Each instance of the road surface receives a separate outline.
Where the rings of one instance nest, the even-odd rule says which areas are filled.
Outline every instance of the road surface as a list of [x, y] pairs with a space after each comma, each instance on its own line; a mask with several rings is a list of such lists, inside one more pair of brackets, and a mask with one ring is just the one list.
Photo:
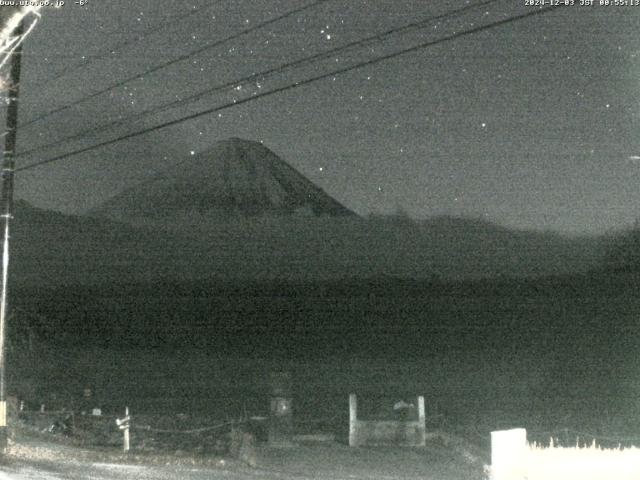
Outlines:
[[429, 447], [425, 449], [395, 448], [352, 448], [339, 444], [300, 445], [289, 449], [261, 449], [258, 453], [258, 466], [251, 467], [240, 462], [213, 458], [196, 460], [186, 456], [156, 456], [151, 463], [146, 458], [133, 455], [125, 457], [114, 452], [107, 454], [60, 444], [29, 440], [20, 442], [11, 446], [9, 455], [0, 463], [0, 480], [119, 480], [130, 479], [153, 480], [217, 480], [292, 480], [296, 479], [333, 480], [363, 480], [367, 479], [390, 480], [466, 480], [482, 478], [482, 465], [470, 464], [446, 447]]

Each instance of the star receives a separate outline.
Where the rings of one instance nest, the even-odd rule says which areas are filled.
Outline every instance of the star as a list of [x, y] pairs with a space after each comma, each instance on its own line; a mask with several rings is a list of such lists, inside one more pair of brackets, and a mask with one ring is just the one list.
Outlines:
[[[583, 49], [578, 46], [590, 36], [581, 20], [565, 25], [571, 45], [556, 51], [534, 48], [559, 39], [554, 29], [563, 23], [562, 15], [541, 16], [534, 34], [529, 20], [514, 22], [507, 28], [490, 29], [491, 35], [472, 34], [374, 64], [365, 64], [345, 75], [351, 65], [392, 53], [426, 40], [436, 40], [516, 13], [481, 7], [455, 21], [428, 22], [414, 37], [382, 36], [381, 41], [362, 43], [357, 50], [328, 49], [329, 42], [351, 42], [448, 11], [449, 7], [430, 7], [415, 20], [409, 9], [362, 0], [366, 8], [316, 8], [258, 29], [258, 24], [284, 13], [284, 6], [270, 9], [255, 1], [255, 8], [208, 9], [208, 2], [184, 2], [183, 9], [203, 11], [182, 20], [178, 28], [155, 28], [183, 15], [176, 2], [158, 0], [158, 10], [134, 13], [129, 22], [141, 22], [132, 34], [132, 49], [124, 49], [112, 33], [125, 27], [113, 23], [102, 33], [100, 22], [91, 25], [98, 36], [92, 50], [75, 49], [68, 57], [41, 46], [37, 62], [26, 63], [31, 68], [43, 69], [25, 80], [35, 84], [47, 74], [65, 73], [65, 66], [86, 65], [104, 53], [110, 62], [96, 62], [80, 72], [87, 75], [83, 92], [76, 91], [75, 73], [51, 84], [59, 99], [50, 94], [23, 96], [24, 121], [112, 84], [117, 86], [89, 103], [58, 112], [38, 128], [24, 129], [25, 151], [31, 136], [42, 146], [71, 133], [62, 130], [76, 121], [99, 125], [115, 120], [138, 119], [137, 113], [173, 103], [175, 110], [142, 120], [151, 126], [206, 110], [210, 113], [171, 127], [185, 134], [183, 147], [173, 142], [168, 130], [153, 130], [139, 138], [158, 149], [188, 156], [207, 150], [207, 144], [234, 135], [256, 139], [263, 135], [266, 146], [279, 148], [284, 158], [297, 158], [297, 142], [318, 142], [308, 155], [298, 159], [301, 168], [314, 172], [356, 209], [381, 208], [388, 200], [382, 186], [370, 182], [374, 171], [388, 183], [394, 197], [400, 185], [408, 184], [405, 195], [423, 195], [423, 183], [433, 197], [423, 214], [451, 209], [465, 214], [476, 208], [501, 206], [497, 219], [518, 217], [516, 211], [534, 201], [536, 210], [561, 209], [549, 198], [536, 194], [554, 162], [537, 162], [535, 168], [546, 175], [517, 176], [517, 186], [504, 185], [498, 178], [512, 156], [521, 168], [530, 168], [518, 154], [522, 149], [534, 159], [562, 155], [569, 171], [587, 160], [595, 178], [582, 189], [613, 204], [622, 203], [631, 183], [619, 173], [640, 168], [640, 161], [623, 152], [640, 150], [631, 131], [640, 118], [634, 74], [640, 65], [640, 52], [633, 29]], [[539, 132], [536, 139], [521, 134], [521, 126], [553, 125], [560, 118], [564, 130], [585, 132], [562, 139], [550, 128]], [[339, 183], [331, 185], [338, 156], [349, 151], [339, 171], [366, 186], [360, 193]], [[264, 75], [280, 64], [301, 61], [307, 56], [323, 55], [304, 69], [290, 68]], [[321, 81], [268, 96], [270, 90], [297, 84], [317, 73], [327, 77]], [[192, 49], [223, 40], [228, 34], [234, 37], [204, 55], [189, 55]], [[619, 189], [607, 188], [607, 163], [616, 163]], [[184, 55], [181, 63], [156, 74], [146, 69]], [[533, 77], [556, 81], [554, 95], [546, 95], [544, 86], [529, 80]], [[496, 192], [481, 189], [476, 203], [476, 190], [485, 178], [493, 178]], [[401, 162], [404, 168], [388, 179], [382, 173], [393, 162]], [[223, 97], [196, 94], [224, 84]], [[583, 217], [573, 210], [564, 212], [567, 224]], [[116, 81], [134, 77], [142, 70], [149, 72], [124, 85]], [[474, 192], [466, 201], [450, 190]], [[264, 96], [263, 100], [237, 108], [226, 108]], [[603, 27], [616, 24], [604, 14], [600, 18]], [[547, 189], [561, 188], [561, 178], [555, 179]], [[37, 32], [52, 28], [52, 23], [41, 22]], [[299, 125], [305, 125], [304, 139], [294, 132]], [[570, 202], [577, 189], [562, 190]], [[217, 120], [215, 135], [205, 124]], [[242, 31], [254, 31], [250, 37], [235, 38]], [[424, 159], [429, 159], [430, 175], [424, 174]], [[163, 20], [160, 5], [171, 8]], [[357, 140], [341, 133], [353, 129]], [[366, 158], [369, 173], [359, 171]], [[194, 95], [193, 102], [173, 102]], [[443, 177], [454, 189], [436, 182]], [[114, 63], [115, 55], [126, 57], [124, 62]], [[132, 123], [125, 127], [134, 130], [144, 127]], [[102, 43], [110, 48], [102, 53], [97, 47]], [[583, 81], [592, 72], [595, 83]], [[324, 143], [330, 144], [330, 152], [322, 152]], [[488, 132], [488, 123], [500, 119]], [[490, 101], [498, 91], [502, 99]], [[0, 91], [0, 108], [6, 99]], [[185, 147], [195, 142], [199, 150]], [[136, 40], [148, 31], [155, 34]], [[365, 202], [372, 192], [372, 206]], [[591, 145], [599, 145], [597, 157]], [[476, 161], [487, 156], [492, 162]], [[463, 0], [469, 6], [477, 0]], [[448, 155], [458, 161], [446, 162]]]

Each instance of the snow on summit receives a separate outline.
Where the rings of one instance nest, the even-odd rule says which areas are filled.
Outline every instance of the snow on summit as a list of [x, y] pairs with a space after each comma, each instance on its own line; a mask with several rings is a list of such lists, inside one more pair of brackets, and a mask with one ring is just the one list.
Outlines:
[[232, 138], [218, 142], [207, 151], [193, 155], [136, 186], [117, 195], [94, 210], [91, 215], [123, 220], [166, 218], [191, 213], [213, 217], [275, 215], [287, 215], [304, 212], [318, 216], [351, 216], [356, 215], [338, 202], [259, 142]]

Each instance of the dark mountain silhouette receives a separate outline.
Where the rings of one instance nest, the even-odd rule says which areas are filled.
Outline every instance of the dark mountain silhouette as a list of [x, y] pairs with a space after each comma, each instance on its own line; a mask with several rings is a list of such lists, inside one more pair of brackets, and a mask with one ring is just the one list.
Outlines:
[[209, 151], [192, 156], [160, 173], [143, 183], [125, 191], [90, 212], [93, 216], [133, 222], [173, 219], [179, 221], [195, 218], [222, 218], [232, 216], [289, 215], [297, 213], [305, 213], [320, 216], [352, 216], [356, 215], [331, 197], [259, 142], [233, 138], [216, 143]]
[[403, 215], [359, 217], [324, 192], [260, 143], [233, 138], [218, 143], [209, 151], [189, 158], [113, 198], [91, 212], [93, 225], [119, 230], [114, 246], [119, 252], [117, 262], [126, 261], [128, 249], [145, 276], [153, 277], [157, 272], [188, 279], [213, 277], [232, 278], [305, 280], [349, 277], [454, 278], [478, 278], [498, 276], [526, 277], [585, 271], [592, 267], [598, 256], [597, 243], [590, 239], [574, 239], [555, 234], [511, 230], [480, 219], [440, 217], [418, 222]]
[[483, 221], [442, 217], [423, 222], [384, 217], [365, 219], [358, 217], [317, 217], [291, 216], [282, 218], [242, 217], [216, 222], [193, 223], [190, 228], [169, 225], [136, 227], [109, 219], [71, 216], [35, 208], [24, 202], [17, 202], [12, 232], [11, 282], [34, 286], [147, 282], [169, 279], [174, 282], [214, 278], [233, 279], [309, 281], [346, 278], [369, 278], [460, 279], [502, 276], [513, 277], [529, 277], [590, 270], [600, 261], [596, 242], [550, 234], [512, 231]]
[[24, 201], [16, 201], [14, 219], [11, 225], [10, 260], [10, 275], [12, 284], [43, 287], [52, 285], [85, 284], [102, 284], [129, 278], [142, 280], [149, 276], [158, 275], [158, 260], [154, 261], [154, 252], [159, 246], [153, 233], [108, 220], [73, 216], [36, 208]]
[[170, 281], [174, 283], [213, 279], [312, 281], [344, 278], [471, 279], [494, 277], [531, 277], [589, 271], [601, 262], [600, 244], [594, 239], [570, 238], [555, 234], [511, 230], [483, 220], [447, 217], [418, 221], [400, 215], [363, 218], [349, 211], [258, 143], [235, 139], [218, 143], [211, 151], [183, 162], [107, 202], [88, 216], [73, 216], [35, 208], [24, 202], [17, 202], [12, 234], [11, 281], [26, 285], [106, 285], [112, 283]]

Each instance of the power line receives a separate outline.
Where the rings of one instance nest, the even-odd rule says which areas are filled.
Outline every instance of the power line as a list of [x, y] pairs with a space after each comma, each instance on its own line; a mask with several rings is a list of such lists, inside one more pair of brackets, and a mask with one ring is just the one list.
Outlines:
[[[178, 15], [161, 22], [155, 27], [150, 29], [133, 39], [124, 41], [110, 48], [108, 52], [100, 55], [94, 56], [85, 61], [78, 63], [74, 66], [67, 68], [60, 74], [50, 79], [48, 79], [35, 85], [36, 88], [43, 85], [51, 85], [59, 79], [86, 67], [95, 62], [109, 57], [119, 50], [141, 41], [145, 38], [164, 30], [166, 26], [183, 20], [197, 14], [201, 14], [205, 10], [212, 8], [216, 4], [210, 4], [198, 8], [194, 8], [187, 13], [182, 15]], [[223, 0], [220, 0], [216, 3], [219, 3]]]
[[134, 132], [109, 140], [75, 150], [16, 169], [15, 172], [29, 170], [47, 164], [55, 162], [83, 153], [139, 136], [168, 127], [243, 104], [300, 87], [321, 80], [385, 61], [394, 58], [452, 40], [484, 31], [520, 20], [549, 12], [561, 7], [558, 5], [531, 11], [527, 13], [515, 16], [485, 25], [455, 33], [439, 39], [429, 41], [389, 54], [303, 80], [259, 94], [239, 100], [235, 100], [222, 105], [204, 110], [187, 116], [162, 123], [158, 125]]
[[104, 129], [110, 128], [150, 115], [192, 102], [235, 85], [246, 83], [272, 75], [279, 72], [338, 54], [350, 49], [362, 46], [371, 42], [381, 40], [391, 35], [421, 28], [435, 21], [462, 14], [467, 11], [501, 1], [502, 0], [485, 0], [480, 2], [457, 9], [435, 16], [382, 32], [314, 55], [290, 62], [284, 63], [261, 72], [252, 74], [239, 79], [235, 79], [215, 86], [189, 96], [183, 99], [173, 101], [163, 105], [156, 106], [121, 119], [116, 120], [88, 128], [41, 146], [30, 149], [21, 153], [20, 156], [28, 155], [36, 152], [55, 147], [68, 141], [85, 136]]
[[45, 113], [20, 125], [20, 129], [38, 122], [55, 114], [69, 109], [74, 106], [80, 104], [124, 85], [130, 82], [144, 77], [174, 64], [181, 62], [205, 51], [219, 46], [227, 42], [248, 34], [291, 16], [297, 14], [330, 0], [317, 0], [307, 5], [293, 10], [284, 14], [261, 23], [225, 38], [198, 48], [190, 52], [151, 68], [143, 72], [127, 78], [73, 102]]

